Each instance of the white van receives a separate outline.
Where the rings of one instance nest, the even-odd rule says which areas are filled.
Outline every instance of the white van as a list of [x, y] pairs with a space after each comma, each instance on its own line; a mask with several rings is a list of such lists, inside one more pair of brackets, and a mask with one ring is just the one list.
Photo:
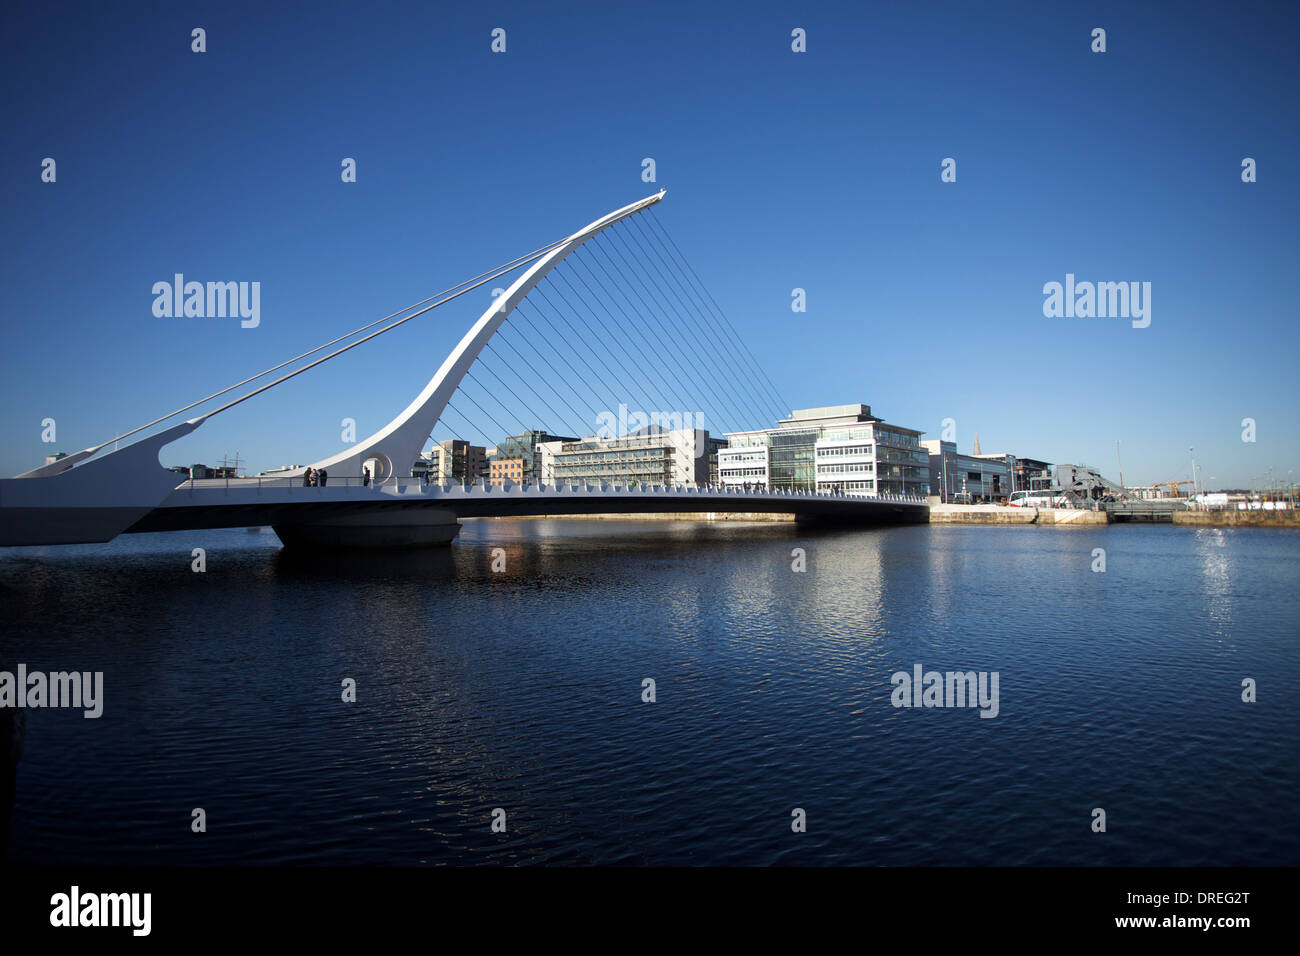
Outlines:
[[1012, 493], [1006, 504], [1013, 507], [1040, 507], [1044, 508], [1057, 507], [1063, 507], [1067, 504], [1065, 494], [1054, 495], [1048, 491], [1038, 491], [1021, 490]]

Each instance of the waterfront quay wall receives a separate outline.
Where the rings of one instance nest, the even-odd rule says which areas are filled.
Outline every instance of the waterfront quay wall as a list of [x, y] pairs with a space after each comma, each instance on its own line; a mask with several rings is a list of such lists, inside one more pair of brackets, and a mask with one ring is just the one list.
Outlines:
[[[949, 523], [964, 524], [1027, 525], [1048, 526], [1059, 525], [1092, 526], [1109, 524], [1109, 515], [1105, 512], [1068, 509], [1042, 509], [988, 505], [937, 505], [937, 498], [932, 501], [929, 511], [929, 522], [935, 524]], [[643, 521], [666, 520], [768, 522], [795, 522], [795, 514], [703, 512], [679, 513], [617, 513], [570, 515], [544, 515], [530, 516], [541, 519]], [[461, 520], [505, 520], [500, 518], [464, 518]]]
[[1283, 511], [1261, 511], [1221, 510], [1223, 511], [1182, 511], [1173, 513], [1173, 523], [1177, 525], [1191, 526], [1240, 527], [1300, 527], [1300, 512], [1291, 510]]
[[[1111, 516], [1103, 511], [974, 505], [939, 504], [937, 498], [931, 498], [928, 521], [933, 524], [977, 524], [1092, 527], [1111, 523]], [[1300, 512], [1226, 511], [1202, 512], [1187, 511], [1172, 513], [1173, 524], [1206, 527], [1300, 527]], [[795, 522], [794, 514], [684, 512], [680, 513], [645, 513], [569, 515], [538, 515], [533, 517], [554, 520], [606, 520], [639, 521], [672, 520], [768, 522]], [[500, 518], [465, 518], [461, 520], [504, 520]]]
[[930, 508], [930, 523], [1029, 525], [1045, 526], [1052, 525], [1093, 526], [1107, 524], [1111, 521], [1109, 514], [1103, 511], [1018, 507], [987, 505], [940, 504], [932, 498]]

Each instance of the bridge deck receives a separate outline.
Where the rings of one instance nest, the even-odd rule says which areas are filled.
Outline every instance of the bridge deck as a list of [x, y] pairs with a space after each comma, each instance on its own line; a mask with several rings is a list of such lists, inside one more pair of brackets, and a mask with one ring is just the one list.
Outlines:
[[741, 512], [789, 514], [808, 520], [834, 520], [885, 523], [925, 521], [929, 510], [924, 498], [875, 497], [698, 486], [557, 485], [445, 486], [414, 481], [364, 485], [357, 479], [329, 483], [324, 487], [304, 487], [299, 479], [216, 479], [189, 481], [177, 488], [160, 506], [126, 529], [128, 533], [308, 522], [344, 516], [427, 508], [445, 509], [460, 517], [686, 512]]

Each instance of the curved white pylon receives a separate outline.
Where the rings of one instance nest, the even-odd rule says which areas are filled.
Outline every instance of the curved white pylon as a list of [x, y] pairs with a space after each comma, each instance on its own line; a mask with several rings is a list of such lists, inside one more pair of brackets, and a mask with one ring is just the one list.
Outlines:
[[394, 474], [407, 475], [452, 395], [485, 345], [513, 310], [549, 271], [580, 245], [609, 226], [663, 200], [666, 190], [660, 192], [610, 213], [573, 234], [554, 250], [536, 262], [496, 299], [469, 330], [423, 390], [400, 415], [379, 431], [355, 447], [313, 464], [311, 468], [331, 470], [339, 477], [360, 476], [363, 464], [372, 457], [386, 467], [373, 477], [380, 481]]

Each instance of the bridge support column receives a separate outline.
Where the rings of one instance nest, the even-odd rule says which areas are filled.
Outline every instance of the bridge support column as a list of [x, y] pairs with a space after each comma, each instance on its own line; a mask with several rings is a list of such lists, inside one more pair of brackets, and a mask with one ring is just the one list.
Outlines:
[[284, 546], [295, 549], [364, 550], [390, 550], [423, 548], [449, 545], [459, 533], [460, 525], [456, 514], [449, 509], [424, 507], [420, 508], [317, 519], [309, 522], [276, 524], [272, 527]]

